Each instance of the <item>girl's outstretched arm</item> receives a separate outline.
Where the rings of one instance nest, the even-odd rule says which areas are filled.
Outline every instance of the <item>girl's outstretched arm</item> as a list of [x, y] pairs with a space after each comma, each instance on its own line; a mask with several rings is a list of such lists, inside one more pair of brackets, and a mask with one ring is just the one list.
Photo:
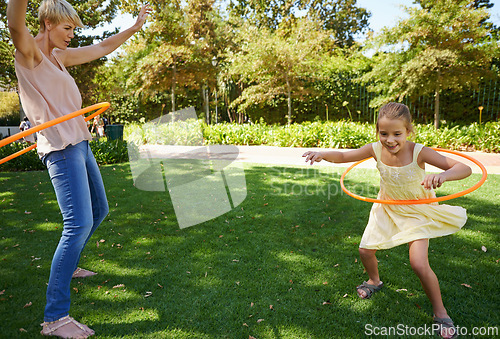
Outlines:
[[136, 20], [136, 23], [131, 27], [123, 31], [108, 38], [97, 44], [78, 48], [69, 48], [65, 50], [58, 50], [58, 56], [66, 67], [82, 64], [98, 59], [114, 51], [133, 35], [141, 29], [152, 10], [148, 5], [143, 5]]
[[335, 163], [353, 162], [365, 159], [374, 156], [373, 148], [371, 144], [368, 144], [358, 149], [345, 151], [309, 151], [305, 152], [302, 156], [306, 158], [305, 162], [310, 162], [311, 166], [315, 162], [319, 162], [323, 160]]
[[430, 148], [424, 147], [421, 152], [418, 159], [419, 163], [427, 163], [443, 170], [445, 172], [437, 173], [427, 174], [421, 184], [425, 189], [438, 188], [446, 181], [459, 180], [469, 177], [472, 172], [471, 168], [463, 163], [442, 155]]

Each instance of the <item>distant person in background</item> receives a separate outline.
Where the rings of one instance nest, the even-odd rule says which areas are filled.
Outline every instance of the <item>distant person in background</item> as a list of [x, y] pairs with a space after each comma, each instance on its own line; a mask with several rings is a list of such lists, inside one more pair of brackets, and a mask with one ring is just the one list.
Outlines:
[[103, 120], [101, 120], [99, 116], [96, 116], [93, 121], [93, 123], [91, 133], [95, 133], [96, 137], [99, 139], [105, 136], [104, 129], [104, 124]]
[[[30, 122], [28, 118], [26, 116], [23, 121], [21, 123], [19, 127], [20, 131], [25, 131], [31, 128], [32, 127]], [[28, 143], [35, 143], [35, 134], [31, 134], [24, 137], [23, 140]]]

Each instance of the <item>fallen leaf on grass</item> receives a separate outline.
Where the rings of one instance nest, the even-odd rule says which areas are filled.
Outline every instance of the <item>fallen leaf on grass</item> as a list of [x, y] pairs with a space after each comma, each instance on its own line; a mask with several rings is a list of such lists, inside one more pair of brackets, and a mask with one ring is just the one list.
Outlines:
[[328, 301], [325, 301], [325, 303], [324, 301], [322, 305], [331, 305], [332, 303]]
[[259, 319], [258, 318], [257, 323], [260, 323], [265, 320], [263, 319]]
[[3, 295], [5, 293], [5, 289], [1, 291], [0, 290], [0, 295]]
[[146, 292], [147, 293], [143, 296], [146, 298], [152, 295], [152, 292], [148, 292], [150, 291]]
[[484, 246], [481, 247], [481, 248], [483, 252], [487, 252], [487, 248]]
[[473, 288], [468, 284], [463, 283], [461, 285], [466, 287], [469, 288]]
[[250, 326], [246, 323], [242, 323], [244, 324], [242, 326], [248, 327]]
[[343, 298], [345, 298], [349, 295], [347, 293], [343, 295]]
[[78, 293], [79, 292], [78, 289], [79, 288], [73, 287], [73, 291], [74, 289], [75, 293]]
[[112, 287], [114, 288], [118, 288], [125, 287], [125, 285], [123, 284], [119, 284]]
[[406, 291], [407, 293], [407, 289], [397, 289], [396, 292]]
[[20, 328], [19, 331], [22, 332], [26, 332], [28, 331], [23, 328]]
[[23, 308], [26, 308], [32, 306], [32, 302], [27, 302], [29, 303], [25, 304]]

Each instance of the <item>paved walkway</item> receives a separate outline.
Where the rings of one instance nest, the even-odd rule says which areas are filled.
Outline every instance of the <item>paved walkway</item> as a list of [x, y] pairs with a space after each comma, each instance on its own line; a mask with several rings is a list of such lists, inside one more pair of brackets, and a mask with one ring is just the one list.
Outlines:
[[[234, 160], [253, 163], [299, 166], [307, 165], [301, 155], [308, 150], [320, 150], [320, 148], [297, 148], [266, 146], [215, 146], [220, 148], [217, 151], [217, 157], [228, 160]], [[198, 146], [171, 146], [147, 145], [145, 149], [152, 157], [161, 158], [190, 158], [201, 159], [208, 158], [206, 148]], [[488, 174], [500, 174], [500, 154], [477, 152], [461, 152], [479, 161], [486, 167]], [[453, 157], [470, 165], [474, 173], [481, 173], [480, 169], [477, 165], [462, 157], [456, 156], [449, 154], [444, 155]], [[323, 161], [313, 166], [324, 166], [347, 167], [353, 163], [335, 164]], [[375, 161], [369, 160], [359, 165], [362, 168], [375, 168]], [[427, 170], [431, 171], [435, 169], [430, 166]], [[438, 168], [434, 170], [440, 171]]]

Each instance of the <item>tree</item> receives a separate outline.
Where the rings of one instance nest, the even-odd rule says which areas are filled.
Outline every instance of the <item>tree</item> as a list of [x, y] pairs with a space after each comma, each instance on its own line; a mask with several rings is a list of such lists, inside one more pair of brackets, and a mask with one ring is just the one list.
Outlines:
[[[180, 1], [160, 2], [153, 3], [154, 13], [151, 24], [146, 30], [143, 36], [140, 36], [131, 42], [126, 49], [127, 57], [121, 62], [130, 64], [124, 68], [129, 70], [127, 84], [128, 89], [146, 96], [153, 96], [160, 92], [170, 91], [171, 97], [172, 111], [176, 111], [176, 92], [188, 89], [201, 90], [204, 101], [208, 100], [205, 95], [208, 79], [215, 83], [215, 70], [211, 63], [212, 59], [217, 56], [222, 47], [218, 46], [220, 42], [224, 41], [218, 34], [217, 14], [213, 8], [214, 0], [192, 0], [183, 5]], [[122, 8], [126, 10], [133, 7], [127, 5]]]
[[356, 0], [301, 0], [297, 1], [279, 0], [271, 1], [233, 0], [228, 3], [229, 12], [233, 15], [242, 18], [257, 27], [275, 30], [284, 22], [295, 19], [301, 11], [305, 12], [305, 16], [307, 16], [323, 22], [323, 29], [328, 30], [332, 33], [338, 45], [342, 47], [349, 47], [353, 45], [355, 35], [363, 32], [368, 29], [368, 21], [370, 14], [367, 10], [356, 6]]
[[[379, 46], [379, 53], [373, 59], [373, 69], [361, 79], [371, 85], [371, 89], [381, 94], [373, 104], [378, 105], [391, 100], [402, 100], [405, 96], [414, 97], [423, 95], [434, 94], [434, 126], [439, 128], [439, 97], [442, 90], [446, 89], [456, 91], [466, 88], [476, 88], [482, 78], [492, 74], [490, 67], [493, 57], [498, 54], [498, 42], [491, 38], [490, 30], [481, 23], [488, 18], [488, 13], [482, 8], [474, 8], [474, 0], [423, 0], [417, 1], [422, 8], [404, 7], [411, 17], [401, 21], [393, 28], [384, 28], [382, 33], [374, 38], [374, 43]], [[380, 48], [393, 48], [388, 52]]]
[[292, 123], [292, 99], [303, 97], [313, 92], [313, 88], [308, 85], [317, 68], [321, 63], [321, 58], [324, 53], [325, 47], [330, 42], [329, 37], [320, 27], [321, 23], [305, 18], [299, 18], [286, 28], [280, 28], [273, 32], [268, 29], [247, 25], [244, 29], [245, 40], [240, 51], [230, 57], [230, 72], [241, 80], [238, 82], [245, 84], [242, 95], [231, 104], [243, 110], [250, 105], [264, 103], [280, 96], [286, 96], [288, 109], [287, 114], [288, 125]]

